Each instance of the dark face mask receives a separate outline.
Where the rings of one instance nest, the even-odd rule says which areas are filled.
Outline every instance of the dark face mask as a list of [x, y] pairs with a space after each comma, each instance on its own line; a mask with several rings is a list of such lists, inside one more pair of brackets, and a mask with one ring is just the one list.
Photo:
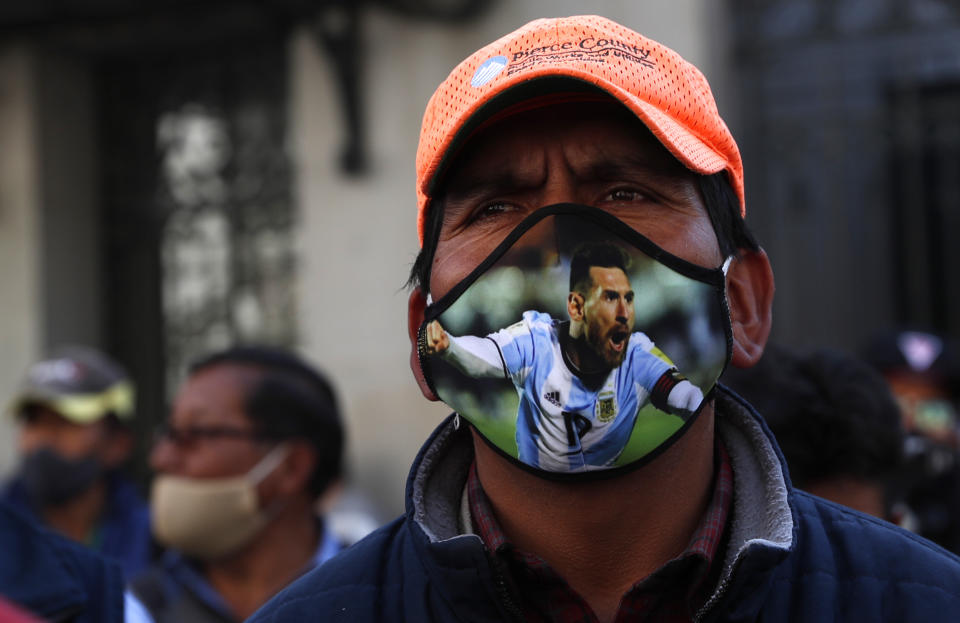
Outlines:
[[607, 212], [588, 206], [561, 204], [542, 208], [525, 219], [480, 266], [441, 299], [427, 308], [419, 334], [418, 351], [425, 378], [437, 396], [473, 425], [483, 438], [503, 455], [529, 470], [550, 478], [570, 478], [638, 466], [652, 459], [682, 436], [696, 418], [730, 357], [731, 330], [725, 291], [725, 266], [708, 270], [670, 254]]
[[27, 454], [23, 459], [20, 470], [22, 481], [32, 505], [37, 508], [55, 507], [67, 503], [88, 490], [102, 473], [103, 469], [99, 461], [93, 457], [74, 459], [64, 458], [50, 447], [42, 447]]

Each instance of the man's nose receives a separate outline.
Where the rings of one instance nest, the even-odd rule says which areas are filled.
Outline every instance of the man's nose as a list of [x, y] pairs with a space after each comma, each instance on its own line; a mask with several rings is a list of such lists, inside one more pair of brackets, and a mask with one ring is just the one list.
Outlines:
[[516, 266], [538, 268], [542, 267], [544, 260], [544, 253], [556, 249], [556, 232], [551, 218], [535, 224], [531, 229], [524, 233], [520, 243], [512, 251], [511, 260]]
[[547, 179], [542, 187], [539, 199], [541, 207], [561, 203], [578, 203], [578, 185], [575, 177], [562, 154], [552, 154], [548, 159], [547, 170]]
[[617, 321], [619, 322], [626, 323], [627, 319], [627, 303], [622, 297], [617, 300], [616, 313]]
[[169, 473], [175, 470], [179, 462], [180, 450], [172, 440], [165, 436], [160, 436], [155, 440], [149, 456], [149, 463], [150, 467], [154, 472]]

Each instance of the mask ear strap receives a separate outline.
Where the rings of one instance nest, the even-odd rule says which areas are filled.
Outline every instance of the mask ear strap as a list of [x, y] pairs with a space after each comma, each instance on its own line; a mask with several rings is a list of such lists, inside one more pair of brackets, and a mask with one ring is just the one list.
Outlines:
[[270, 474], [282, 461], [286, 456], [289, 450], [289, 446], [285, 443], [279, 443], [266, 455], [248, 472], [247, 477], [254, 484], [258, 484]]

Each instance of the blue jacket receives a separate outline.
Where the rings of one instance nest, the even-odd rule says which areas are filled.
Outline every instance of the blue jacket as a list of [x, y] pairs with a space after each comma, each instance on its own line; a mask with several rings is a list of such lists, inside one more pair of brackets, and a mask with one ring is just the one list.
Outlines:
[[[176, 550], [167, 550], [158, 561], [145, 572], [130, 583], [131, 590], [147, 610], [156, 623], [231, 623], [237, 619], [225, 601], [193, 562]], [[309, 568], [319, 566], [337, 554], [343, 547], [334, 534], [322, 526], [320, 541]]]
[[45, 620], [57, 623], [122, 623], [124, 619], [124, 593], [122, 573], [119, 566], [102, 558], [88, 549], [38, 526], [7, 504], [0, 502], [0, 594]]
[[[107, 498], [99, 530], [99, 540], [91, 548], [104, 556], [121, 564], [125, 577], [128, 581], [145, 569], [151, 560], [153, 547], [150, 527], [149, 510], [133, 484], [117, 472], [107, 475]], [[15, 478], [7, 484], [0, 496], [0, 500], [10, 504], [23, 514], [38, 523], [43, 522], [31, 507], [25, 488], [19, 479]]]
[[[711, 597], [695, 619], [699, 621], [891, 621], [955, 621], [960, 619], [960, 559], [933, 544], [890, 524], [791, 488], [782, 456], [765, 424], [748, 405], [722, 388], [716, 392], [717, 431], [730, 455], [734, 474], [734, 498], [723, 570]], [[407, 513], [287, 588], [251, 618], [250, 623], [310, 620], [363, 622], [367, 621], [521, 621], [516, 602], [487, 555], [479, 537], [469, 533], [469, 523], [461, 514], [461, 497], [472, 454], [470, 436], [448, 419], [435, 431], [415, 460], [407, 485]]]

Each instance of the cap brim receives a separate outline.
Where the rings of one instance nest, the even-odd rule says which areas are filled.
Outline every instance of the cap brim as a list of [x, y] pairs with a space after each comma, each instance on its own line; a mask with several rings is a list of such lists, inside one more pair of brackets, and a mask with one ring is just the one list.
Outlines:
[[35, 404], [47, 407], [72, 422], [78, 424], [89, 424], [97, 421], [112, 412], [122, 421], [132, 417], [134, 399], [132, 386], [128, 383], [119, 383], [98, 394], [84, 394], [62, 395], [34, 388], [23, 391], [15, 398], [10, 407], [10, 412], [16, 417], [26, 406]]

